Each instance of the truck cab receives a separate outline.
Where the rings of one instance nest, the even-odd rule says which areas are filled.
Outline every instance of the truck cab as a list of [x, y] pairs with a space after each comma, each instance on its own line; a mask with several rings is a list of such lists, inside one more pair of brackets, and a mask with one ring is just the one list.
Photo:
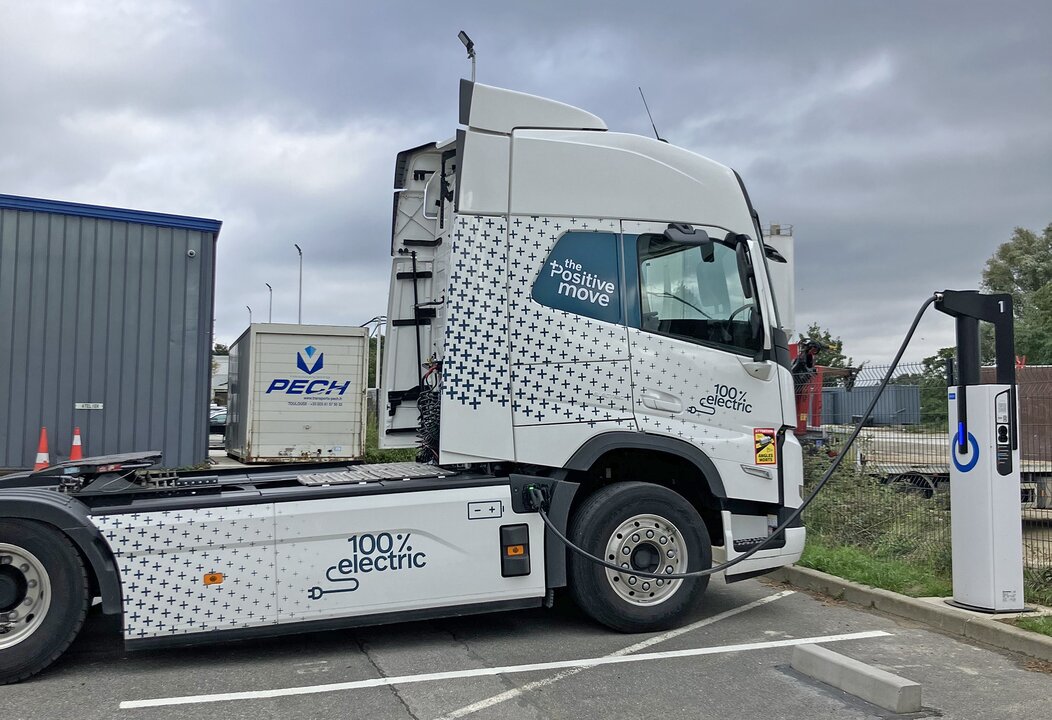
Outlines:
[[[662, 484], [689, 499], [706, 523], [716, 560], [731, 559], [767, 537], [769, 530], [801, 502], [802, 466], [800, 446], [794, 435], [795, 407], [787, 338], [775, 294], [773, 277], [792, 277], [778, 252], [766, 247], [745, 186], [736, 171], [682, 148], [639, 135], [611, 132], [596, 115], [556, 101], [463, 80], [460, 89], [460, 124], [456, 139], [413, 148], [398, 155], [395, 177], [388, 343], [380, 408], [380, 436], [383, 447], [421, 446], [421, 459], [448, 466], [497, 464], [557, 473], [581, 484], [578, 503], [593, 489], [622, 479]], [[805, 532], [800, 526], [732, 570], [728, 577], [744, 577], [798, 559]]]

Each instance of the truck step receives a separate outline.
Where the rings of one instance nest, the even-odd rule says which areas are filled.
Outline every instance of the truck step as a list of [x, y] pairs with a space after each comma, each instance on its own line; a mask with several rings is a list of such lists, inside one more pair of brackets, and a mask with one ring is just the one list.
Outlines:
[[[733, 548], [735, 552], [744, 552], [767, 539], [766, 537], [757, 537], [753, 538], [735, 539], [733, 543]], [[767, 549], [777, 549], [785, 546], [785, 536], [784, 533], [767, 546]]]
[[310, 486], [372, 482], [387, 480], [438, 478], [451, 476], [456, 473], [431, 465], [413, 462], [402, 462], [398, 463], [367, 464], [336, 472], [303, 474], [297, 477], [300, 484]]

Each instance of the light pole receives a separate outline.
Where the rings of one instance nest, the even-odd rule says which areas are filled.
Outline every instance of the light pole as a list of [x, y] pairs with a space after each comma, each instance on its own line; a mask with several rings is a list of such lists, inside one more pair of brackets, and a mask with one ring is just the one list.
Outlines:
[[252, 310], [250, 306], [246, 305], [246, 309], [248, 310], [249, 318], [249, 323], [251, 326], [252, 322]]
[[299, 292], [298, 315], [298, 324], [302, 324], [302, 299], [303, 255], [302, 250], [298, 244], [294, 244], [294, 246], [297, 250], [299, 254]]
[[268, 289], [269, 295], [268, 323], [272, 323], [273, 294], [273, 288], [269, 283], [265, 283]]
[[471, 60], [472, 70], [471, 80], [475, 83], [476, 55], [473, 43], [469, 36], [462, 30], [458, 33], [458, 37], [466, 49], [468, 58]]
[[377, 338], [376, 353], [375, 376], [375, 387], [379, 390], [381, 375], [381, 366], [383, 338], [383, 331], [386, 324], [386, 318], [381, 316], [377, 323]]

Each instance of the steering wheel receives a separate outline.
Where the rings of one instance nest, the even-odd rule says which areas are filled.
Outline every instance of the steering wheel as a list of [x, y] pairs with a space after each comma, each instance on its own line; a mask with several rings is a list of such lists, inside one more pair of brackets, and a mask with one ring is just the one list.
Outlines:
[[734, 310], [727, 319], [728, 326], [732, 322], [738, 314], [747, 309], [751, 309], [754, 307], [753, 303], [748, 303]]
[[731, 343], [735, 337], [734, 330], [734, 320], [739, 314], [746, 310], [751, 310], [755, 307], [752, 303], [748, 303], [737, 308], [729, 315], [727, 319], [722, 322], [722, 333], [724, 337], [724, 342]]

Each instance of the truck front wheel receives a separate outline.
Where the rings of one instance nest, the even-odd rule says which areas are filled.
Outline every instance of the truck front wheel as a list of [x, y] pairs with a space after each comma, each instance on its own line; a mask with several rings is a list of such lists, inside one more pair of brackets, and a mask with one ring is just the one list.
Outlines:
[[623, 573], [609, 570], [575, 554], [569, 556], [569, 586], [576, 603], [592, 618], [614, 629], [625, 632], [647, 632], [676, 626], [708, 586], [708, 576], [681, 580], [654, 579], [632, 574], [632, 570], [661, 574], [675, 574], [711, 567], [711, 546], [704, 522], [695, 509], [680, 495], [665, 487], [641, 482], [623, 482], [602, 488], [586, 499], [571, 521], [570, 540], [591, 554], [624, 567]]
[[61, 655], [73, 640], [84, 622], [88, 604], [88, 577], [77, 550], [63, 533], [45, 524], [32, 521], [0, 519], [0, 685], [26, 679], [48, 666]]

